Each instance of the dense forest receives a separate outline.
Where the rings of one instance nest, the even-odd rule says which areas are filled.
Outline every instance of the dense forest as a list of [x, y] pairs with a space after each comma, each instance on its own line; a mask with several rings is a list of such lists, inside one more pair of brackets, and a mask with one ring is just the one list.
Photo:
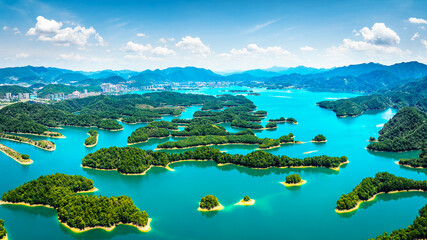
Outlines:
[[91, 128], [88, 132], [89, 137], [85, 139], [85, 141], [84, 145], [87, 146], [95, 146], [97, 144], [98, 138], [98, 132], [96, 130], [92, 129]]
[[298, 174], [292, 174], [287, 176], [286, 177], [286, 183], [291, 184], [296, 184], [301, 182], [302, 180], [300, 175]]
[[299, 122], [295, 121], [297, 120], [291, 117], [292, 118], [287, 118], [281, 117], [277, 119], [269, 119], [268, 122], [275, 123], [287, 123], [285, 122], [290, 123], [296, 124]]
[[384, 234], [376, 237], [375, 239], [378, 240], [403, 240], [422, 239], [426, 239], [427, 237], [427, 205], [420, 209], [419, 212], [419, 216], [417, 216], [413, 223], [414, 224], [409, 225], [406, 229], [401, 229], [395, 230], [389, 234], [388, 233], [384, 233]]
[[410, 106], [414, 106], [423, 111], [427, 111], [427, 77], [425, 77], [416, 81], [410, 82], [383, 92], [379, 92], [373, 95], [363, 96], [347, 99], [341, 99], [333, 101], [324, 101], [317, 103], [320, 107], [333, 110], [338, 117], [353, 116], [357, 116], [363, 114], [364, 111], [371, 110], [383, 110], [391, 107], [399, 109]]
[[216, 197], [212, 195], [208, 195], [204, 197], [200, 200], [199, 206], [201, 209], [205, 209], [210, 210], [218, 206], [219, 206], [219, 202], [217, 198], [218, 197]]
[[111, 227], [121, 223], [132, 224], [138, 226], [145, 226], [148, 222], [148, 214], [144, 211], [140, 211], [133, 203], [132, 199], [126, 196], [109, 197], [81, 195], [75, 194], [81, 191], [88, 191], [94, 188], [93, 181], [81, 176], [60, 174], [58, 173], [53, 175], [41, 176], [36, 180], [33, 180], [3, 194], [2, 200], [11, 203], [19, 203], [23, 202], [31, 205], [40, 204], [52, 207], [58, 211], [58, 218], [61, 222], [66, 224], [71, 227], [80, 229], [98, 227], [96, 226]]
[[368, 200], [377, 194], [382, 193], [387, 193], [392, 191], [396, 191], [417, 190], [427, 191], [427, 181], [416, 181], [414, 180], [396, 176], [386, 172], [376, 173], [376, 176], [373, 178], [371, 177], [363, 179], [361, 183], [354, 188], [353, 191], [347, 194], [343, 194], [337, 202], [336, 210], [348, 210], [356, 207], [359, 201], [366, 201]]
[[[199, 136], [212, 135], [218, 135], [222, 136], [231, 134], [224, 128], [224, 127], [213, 124], [212, 120], [204, 118], [197, 118], [191, 121], [190, 121], [183, 131], [178, 131], [172, 132], [172, 136], [177, 137]], [[172, 121], [175, 122], [177, 121]]]
[[178, 127], [173, 123], [165, 121], [156, 121], [149, 123], [147, 126], [141, 127], [132, 132], [131, 136], [128, 137], [127, 142], [129, 144], [141, 143], [142, 142], [148, 141], [149, 138], [157, 138], [166, 137], [170, 136], [170, 131], [168, 130], [178, 130]]
[[308, 157], [303, 159], [293, 158], [286, 156], [278, 156], [262, 151], [255, 151], [245, 155], [224, 153], [217, 149], [207, 147], [203, 147], [182, 153], [174, 153], [160, 152], [148, 150], [144, 150], [133, 147], [112, 147], [108, 148], [103, 148], [93, 153], [86, 155], [82, 161], [82, 166], [96, 169], [117, 170], [121, 173], [128, 174], [143, 173], [148, 170], [151, 166], [166, 166], [170, 163], [183, 160], [212, 160], [219, 164], [229, 163], [254, 168], [285, 167], [302, 167], [306, 166], [332, 168], [337, 168], [343, 163], [347, 162], [347, 157], [331, 157], [323, 155], [322, 156]]
[[401, 165], [409, 166], [415, 168], [427, 168], [427, 147], [424, 147], [419, 155], [419, 157], [418, 158], [404, 159], [400, 159], [398, 163]]
[[240, 128], [255, 129], [262, 129], [263, 127], [262, 125], [248, 122], [248, 121], [237, 118], [238, 119], [234, 119], [231, 123], [231, 126], [234, 127]]
[[275, 123], [270, 123], [272, 122], [266, 124], [266, 126], [267, 129], [272, 129], [277, 128], [277, 124]]
[[372, 142], [366, 147], [371, 150], [382, 151], [404, 151], [421, 149], [427, 142], [427, 113], [421, 111], [413, 107], [407, 107], [402, 109], [387, 122], [379, 132], [378, 142]]
[[191, 136], [181, 140], [175, 141], [169, 141], [158, 145], [157, 147], [160, 149], [171, 149], [176, 148], [180, 149], [201, 146], [215, 145], [222, 144], [257, 144], [261, 149], [264, 148], [278, 147], [282, 143], [294, 143], [293, 134], [285, 135], [278, 139], [260, 138], [255, 135], [252, 131], [242, 131], [234, 134], [220, 135], [201, 135]]
[[6, 237], [7, 233], [7, 232], [4, 226], [4, 220], [0, 219], [0, 239], [2, 239]]

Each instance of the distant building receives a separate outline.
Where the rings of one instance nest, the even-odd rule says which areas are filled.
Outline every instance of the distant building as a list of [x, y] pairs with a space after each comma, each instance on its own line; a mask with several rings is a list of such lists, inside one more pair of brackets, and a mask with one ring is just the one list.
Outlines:
[[6, 93], [6, 99], [11, 99], [12, 98], [12, 94], [10, 93]]

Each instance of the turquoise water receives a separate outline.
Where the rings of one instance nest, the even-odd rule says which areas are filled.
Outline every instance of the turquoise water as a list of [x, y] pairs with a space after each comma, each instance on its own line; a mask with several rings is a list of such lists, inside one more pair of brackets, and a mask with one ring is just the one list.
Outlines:
[[[42, 175], [55, 173], [78, 174], [92, 179], [99, 190], [93, 194], [107, 196], [129, 195], [141, 210], [145, 210], [153, 220], [150, 233], [142, 233], [130, 226], [119, 226], [111, 232], [96, 230], [77, 234], [58, 224], [56, 211], [48, 208], [0, 205], [0, 218], [4, 219], [9, 239], [204, 239], [270, 239], [274, 238], [301, 239], [364, 239], [407, 226], [415, 219], [419, 209], [427, 203], [425, 193], [403, 193], [378, 196], [374, 201], [362, 204], [359, 210], [346, 214], [337, 214], [334, 210], [336, 202], [342, 193], [347, 193], [365, 177], [374, 176], [377, 172], [386, 171], [396, 175], [425, 181], [427, 171], [405, 168], [393, 163], [400, 158], [416, 157], [419, 152], [387, 153], [370, 152], [364, 149], [370, 136], [377, 137], [382, 125], [397, 112], [391, 109], [365, 114], [359, 117], [338, 119], [332, 111], [319, 108], [314, 103], [326, 99], [356, 96], [348, 93], [328, 93], [299, 90], [270, 90], [254, 89], [262, 96], [247, 96], [257, 105], [259, 110], [268, 110], [268, 115], [262, 124], [270, 118], [295, 117], [300, 124], [278, 124], [278, 129], [256, 132], [258, 136], [274, 138], [293, 132], [296, 139], [308, 143], [297, 145], [288, 145], [268, 151], [274, 154], [284, 154], [294, 157], [302, 157], [326, 154], [333, 156], [348, 156], [350, 163], [339, 171], [318, 168], [298, 169], [279, 169], [257, 170], [229, 165], [218, 167], [214, 162], [184, 162], [172, 164], [173, 172], [162, 168], [153, 168], [144, 176], [125, 176], [115, 172], [98, 171], [80, 168], [81, 159], [87, 154], [103, 147], [116, 146], [126, 146], [126, 139], [135, 129], [146, 124], [124, 125], [124, 130], [119, 132], [99, 131], [99, 141], [96, 147], [88, 149], [82, 144], [87, 137], [88, 128], [66, 127], [59, 130], [67, 139], [52, 139], [58, 147], [54, 152], [47, 152], [29, 145], [0, 140], [4, 144], [22, 153], [28, 153], [35, 162], [29, 166], [23, 166], [0, 153], [0, 194]], [[205, 213], [197, 211], [199, 199], [208, 194], [214, 194], [225, 207], [224, 211]], [[291, 173], [298, 173], [308, 182], [301, 187], [287, 188], [278, 183]], [[218, 148], [231, 153], [247, 153], [255, 150], [257, 146], [233, 145]], [[144, 149], [152, 149], [169, 139], [153, 139], [146, 143], [134, 145]], [[233, 206], [246, 194], [257, 201], [254, 206]], [[308, 142], [317, 134], [324, 134], [328, 140], [326, 144], [316, 144]], [[201, 107], [195, 106], [187, 109], [179, 118], [189, 118]], [[202, 89], [193, 93], [216, 94], [225, 94], [219, 89]], [[222, 124], [230, 131], [240, 131], [227, 124]], [[41, 137], [29, 136], [34, 139], [45, 139]], [[170, 120], [174, 117], [166, 116], [164, 120]], [[310, 154], [302, 154], [309, 151], [317, 151]]]

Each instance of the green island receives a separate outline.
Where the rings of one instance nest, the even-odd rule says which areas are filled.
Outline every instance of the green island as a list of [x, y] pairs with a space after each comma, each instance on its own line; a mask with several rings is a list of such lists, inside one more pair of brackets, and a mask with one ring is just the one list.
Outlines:
[[320, 134], [316, 136], [312, 139], [312, 142], [326, 142], [327, 140], [325, 136], [321, 134]]
[[[172, 136], [177, 137], [199, 136], [212, 135], [220, 135], [222, 136], [231, 134], [222, 126], [215, 125], [212, 121], [212, 120], [204, 118], [196, 118], [196, 119], [189, 121], [187, 125], [183, 131], [176, 131], [172, 132]], [[178, 121], [172, 121], [174, 123]]]
[[361, 183], [354, 188], [353, 191], [347, 194], [343, 194], [337, 202], [336, 212], [339, 213], [350, 212], [356, 210], [362, 202], [370, 201], [374, 199], [378, 194], [387, 193], [393, 193], [405, 191], [427, 191], [427, 180], [423, 181], [416, 181], [414, 180], [396, 176], [387, 172], [381, 172], [376, 174], [374, 178], [370, 177], [363, 179]]
[[255, 200], [250, 198], [251, 197], [246, 196], [237, 203], [234, 205], [237, 205], [250, 206], [255, 204]]
[[389, 234], [385, 232], [381, 235], [378, 236], [374, 239], [379, 240], [387, 240], [391, 239], [395, 240], [404, 239], [425, 239], [426, 235], [427, 235], [426, 231], [427, 227], [427, 205], [425, 206], [419, 210], [419, 216], [417, 216], [413, 223], [414, 224], [409, 225], [406, 229], [401, 229], [395, 230]]
[[244, 144], [251, 145], [259, 145], [259, 149], [268, 149], [273, 148], [280, 147], [281, 144], [298, 143], [302, 143], [293, 139], [293, 134], [285, 135], [278, 139], [262, 138], [257, 137], [252, 131], [246, 130], [233, 134], [229, 134], [224, 136], [218, 135], [192, 136], [186, 138], [181, 140], [175, 141], [169, 141], [158, 145], [156, 149], [181, 149], [198, 147], [202, 146], [219, 145]]
[[426, 147], [424, 148], [423, 148], [418, 158], [405, 159], [401, 159], [398, 161], [396, 163], [403, 166], [414, 168], [427, 168], [427, 147]]
[[6, 146], [2, 144], [0, 144], [0, 151], [4, 153], [9, 157], [13, 159], [17, 162], [23, 165], [28, 165], [33, 163], [28, 154], [22, 154], [18, 152], [13, 149]]
[[9, 239], [7, 237], [7, 232], [4, 226], [4, 220], [0, 219], [0, 240], [5, 240]]
[[85, 139], [84, 145], [87, 147], [92, 147], [96, 146], [96, 145], [98, 141], [99, 135], [97, 131], [93, 129], [90, 129], [88, 132], [89, 137]]
[[413, 107], [407, 107], [402, 109], [387, 122], [379, 132], [378, 142], [371, 142], [367, 147], [367, 149], [375, 151], [387, 151], [394, 152], [416, 150], [427, 144], [427, 113], [421, 111]]
[[169, 129], [170, 130], [174, 130], [172, 131], [178, 130], [178, 127], [173, 123], [165, 121], [156, 121], [149, 123], [147, 126], [141, 127], [132, 132], [131, 136], [128, 137], [127, 141], [128, 145], [140, 143], [148, 141], [151, 138], [158, 138], [169, 137], [170, 135]]
[[53, 151], [56, 149], [56, 145], [51, 141], [45, 140], [32, 140], [32, 139], [20, 136], [2, 133], [0, 133], [0, 138], [12, 141], [14, 141], [27, 144], [32, 145], [41, 149], [49, 151]]
[[223, 209], [225, 208], [221, 205], [216, 197], [212, 195], [208, 195], [204, 197], [200, 200], [198, 211], [218, 211]]
[[298, 186], [300, 186], [306, 183], [306, 180], [302, 180], [300, 175], [298, 174], [293, 174], [286, 176], [286, 181], [281, 183], [287, 187]]
[[234, 127], [239, 128], [243, 128], [257, 130], [263, 129], [263, 126], [259, 124], [252, 123], [245, 120], [240, 119], [238, 118], [239, 119], [235, 119], [231, 122], [231, 126]]
[[291, 117], [292, 118], [287, 118], [281, 117], [277, 119], [269, 119], [268, 122], [275, 123], [289, 123], [298, 124], [298, 122], [296, 121], [297, 120]]
[[297, 168], [312, 167], [318, 167], [329, 168], [334, 170], [338, 170], [342, 164], [348, 163], [348, 159], [344, 156], [340, 157], [319, 156], [309, 157], [303, 159], [293, 158], [286, 156], [277, 156], [267, 152], [261, 151], [255, 151], [245, 155], [237, 154], [230, 154], [222, 152], [218, 149], [207, 147], [203, 147], [181, 153], [173, 153], [145, 150], [134, 147], [110, 147], [98, 150], [85, 156], [82, 161], [82, 167], [103, 170], [116, 170], [123, 174], [145, 174], [152, 166], [165, 167], [172, 163], [182, 161], [205, 161], [207, 160], [214, 161], [218, 164], [233, 164], [246, 167], [264, 169], [273, 167], [282, 168], [293, 167]]
[[270, 123], [272, 122], [268, 123], [267, 123], [265, 128], [268, 129], [276, 129], [277, 128], [277, 124], [275, 123]]
[[81, 232], [97, 228], [101, 228], [110, 231], [117, 225], [122, 224], [126, 224], [134, 226], [143, 231], [149, 231], [150, 229], [148, 214], [144, 211], [141, 212], [134, 204], [131, 198], [126, 196], [113, 197], [109, 197], [76, 194], [78, 193], [96, 191], [93, 184], [93, 181], [84, 177], [75, 175], [67, 175], [58, 173], [50, 175], [41, 176], [37, 179], [33, 180], [3, 194], [1, 204], [13, 204], [31, 206], [43, 206], [55, 209], [58, 213], [58, 220], [65, 226], [76, 232]]

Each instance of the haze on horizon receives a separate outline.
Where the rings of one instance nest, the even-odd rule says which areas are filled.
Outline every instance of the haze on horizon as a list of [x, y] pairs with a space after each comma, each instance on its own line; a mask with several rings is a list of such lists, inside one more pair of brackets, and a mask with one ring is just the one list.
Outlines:
[[190, 66], [207, 68], [216, 71], [242, 70], [267, 68], [274, 66], [293, 67], [300, 65], [319, 68], [327, 68], [367, 62], [374, 62], [388, 65], [404, 61], [418, 61], [427, 64], [427, 2], [419, 0], [407, 1], [386, 0], [374, 1], [242, 1], [149, 1], [126, 0], [120, 1], [77, 1], [0, 0], [0, 67], [9, 67], [30, 65], [65, 68], [75, 70], [93, 71], [106, 69], [119, 70], [123, 69], [138, 70]]

